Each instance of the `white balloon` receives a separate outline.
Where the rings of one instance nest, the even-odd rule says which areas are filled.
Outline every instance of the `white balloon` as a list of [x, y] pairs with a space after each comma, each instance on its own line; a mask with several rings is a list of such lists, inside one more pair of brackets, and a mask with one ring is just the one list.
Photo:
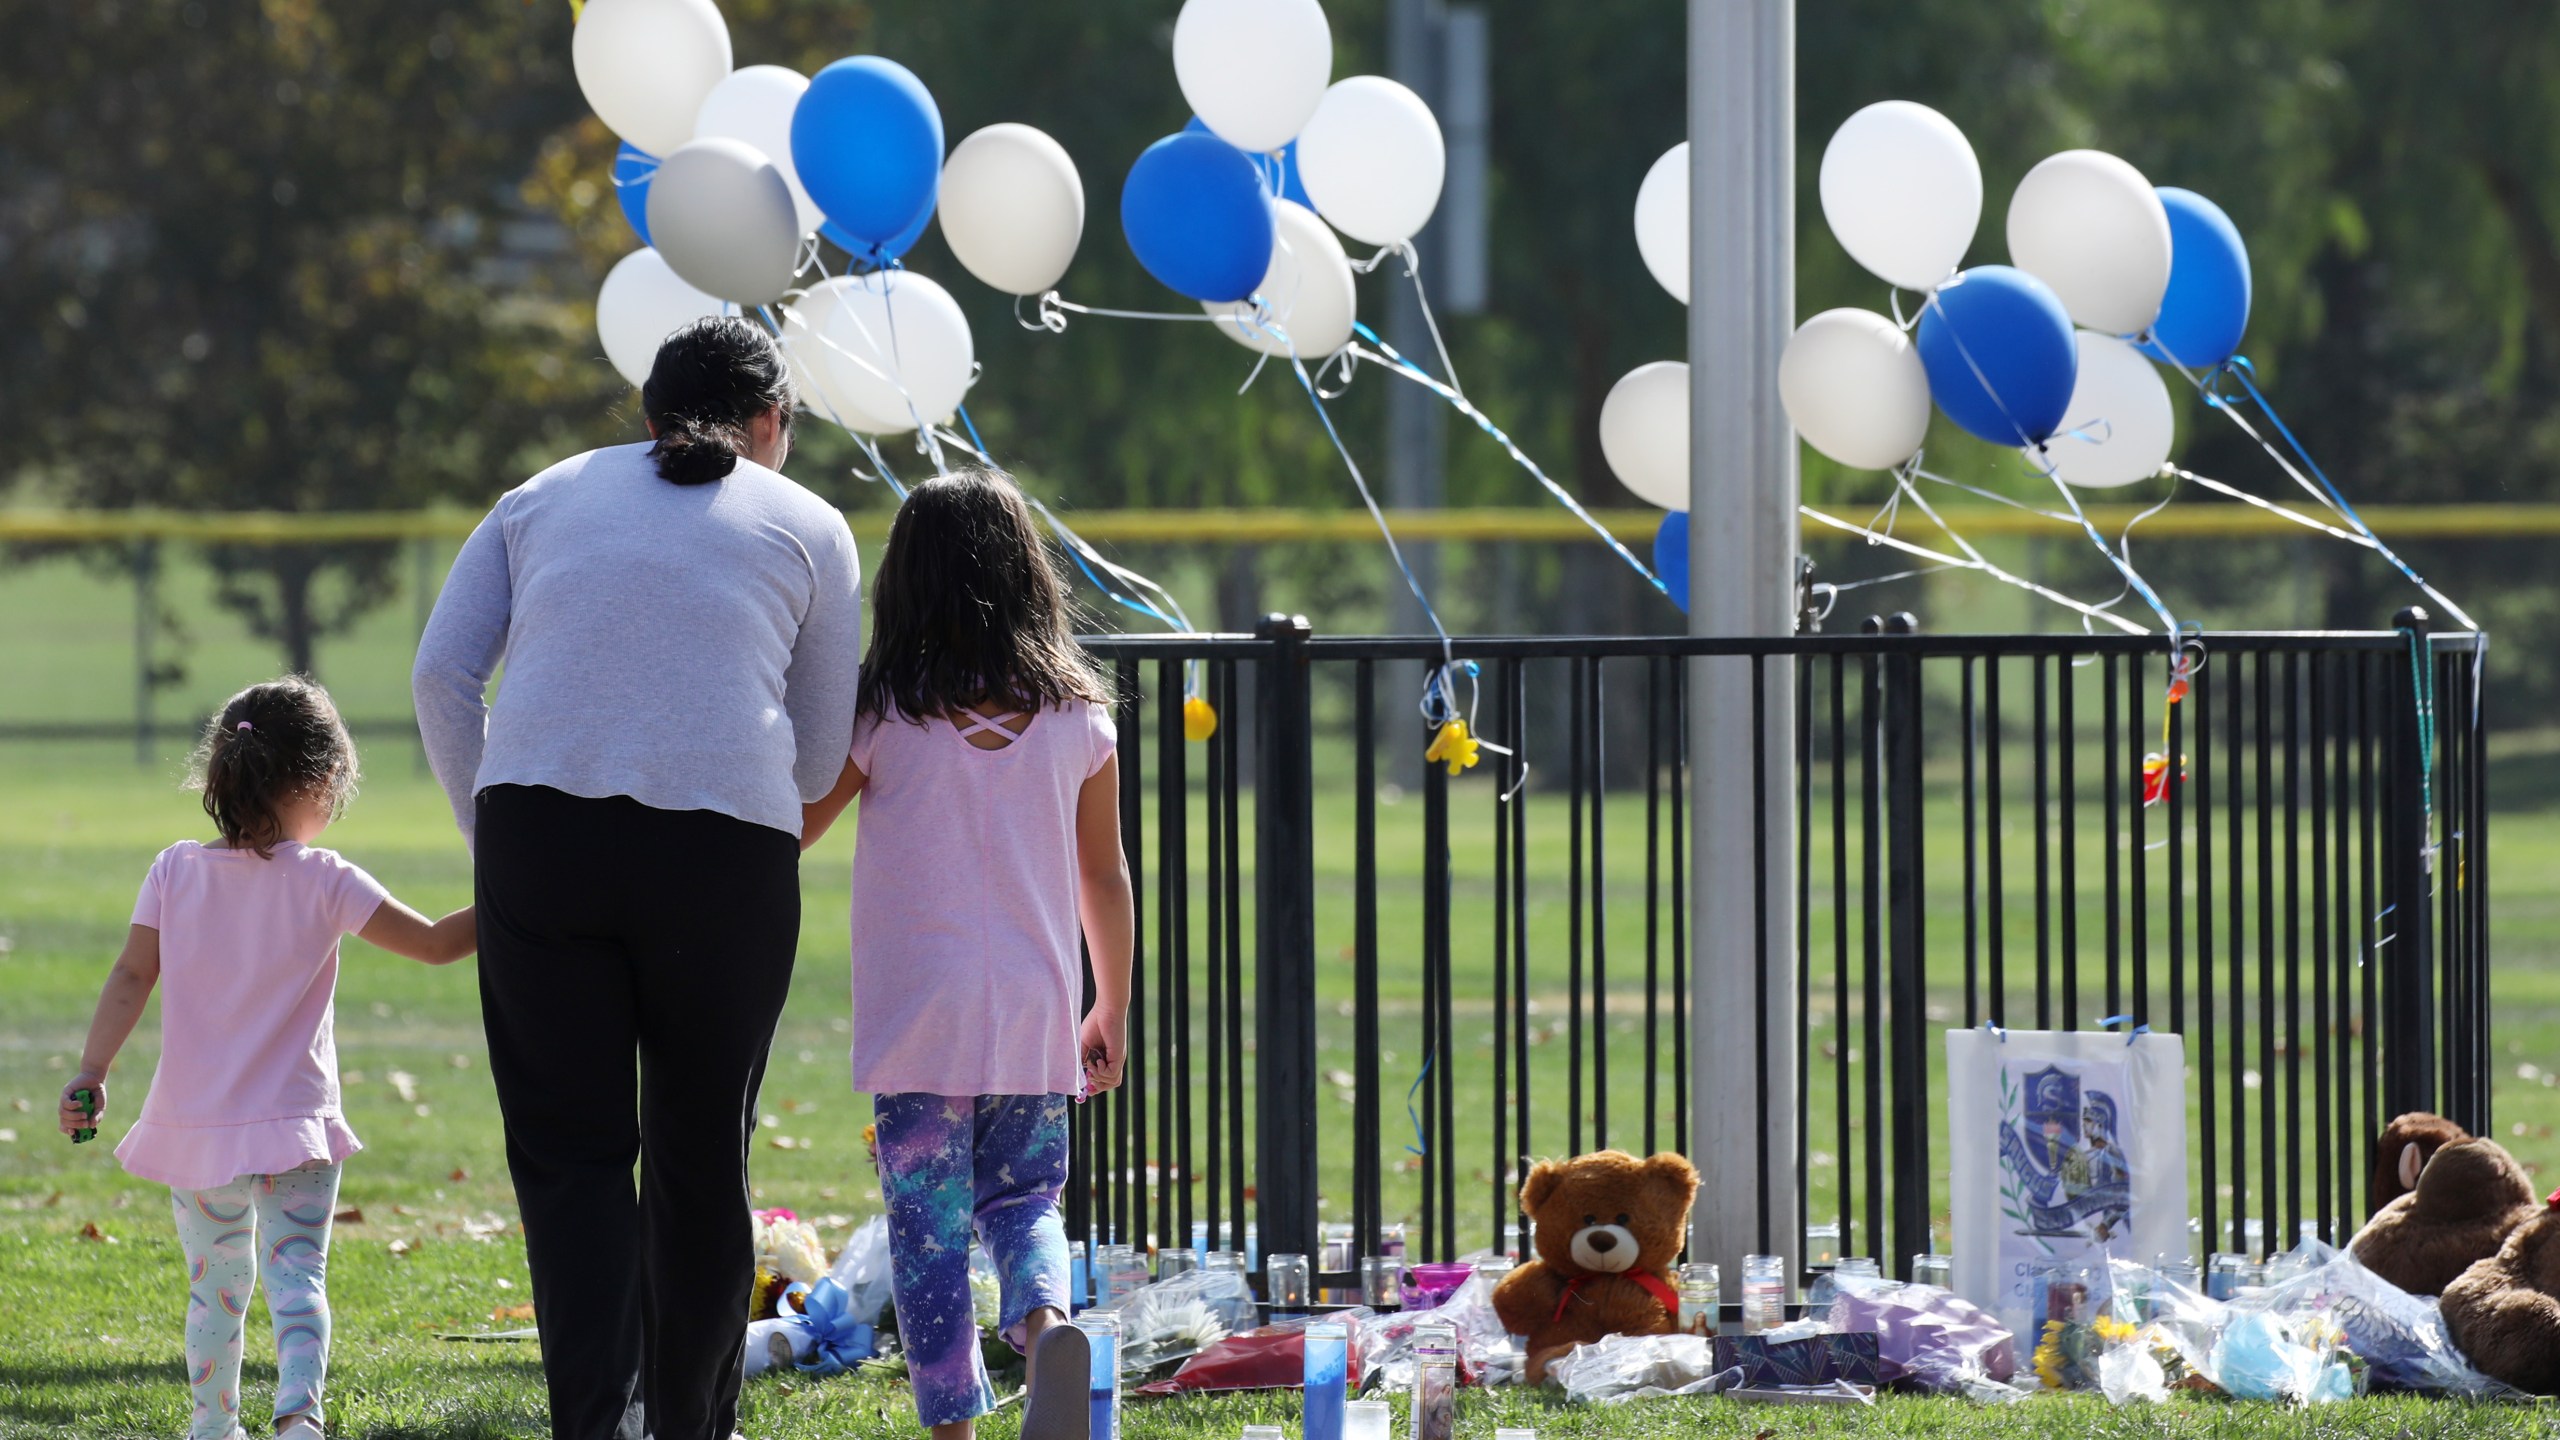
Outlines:
[[1829, 458], [1856, 469], [1891, 469], [1920, 449], [1931, 418], [1931, 396], [1925, 371], [1910, 337], [1884, 316], [1852, 307], [1818, 313], [1798, 328], [1783, 350], [1778, 373], [1779, 396], [1792, 424], [1807, 443]]
[[783, 297], [798, 267], [801, 233], [790, 189], [776, 164], [762, 152], [737, 140], [717, 138], [688, 142], [662, 158], [650, 184], [647, 207], [651, 241], [680, 276], [701, 289], [744, 306], [766, 304]]
[[965, 315], [943, 286], [922, 275], [903, 270], [831, 278], [811, 287], [786, 313], [783, 338], [809, 410], [849, 428], [871, 434], [897, 434], [916, 428], [918, 416], [930, 424], [946, 421], [956, 412], [975, 374], [973, 341]]
[[1186, 102], [1215, 135], [1248, 152], [1275, 152], [1297, 137], [1322, 98], [1332, 72], [1332, 45], [1328, 21], [1318, 0], [1185, 0], [1174, 27], [1173, 58], [1178, 83]]
[[759, 65], [736, 69], [713, 88], [698, 110], [693, 139], [724, 138], [738, 140], [758, 150], [772, 160], [790, 189], [802, 236], [815, 231], [825, 218], [799, 182], [791, 153], [790, 132], [793, 112], [811, 82], [805, 77], [783, 66]]
[[1649, 169], [1639, 189], [1634, 210], [1634, 230], [1640, 254], [1656, 281], [1684, 305], [1689, 301], [1690, 286], [1689, 201], [1690, 146], [1684, 141], [1664, 153]]
[[652, 156], [663, 157], [693, 138], [697, 114], [705, 98], [732, 69], [732, 49], [726, 24], [712, 0], [588, 0], [572, 36], [573, 69], [581, 91], [596, 114], [617, 135]]
[[601, 285], [596, 302], [596, 325], [606, 356], [620, 374], [635, 388], [646, 384], [659, 348], [668, 336], [694, 319], [725, 313], [722, 301], [693, 287], [677, 276], [656, 250], [643, 247], [617, 262]]
[[1257, 291], [1270, 307], [1269, 325], [1281, 331], [1279, 336], [1253, 322], [1254, 307], [1247, 302], [1202, 303], [1203, 312], [1223, 318], [1216, 328], [1239, 343], [1265, 354], [1314, 360], [1331, 355], [1350, 342], [1356, 317], [1356, 288], [1351, 266], [1337, 236], [1312, 211], [1282, 198], [1273, 202], [1277, 235], [1272, 258]]
[[1604, 402], [1598, 425], [1605, 460], [1622, 484], [1642, 500], [1669, 510], [1688, 511], [1690, 500], [1689, 368], [1685, 362], [1659, 361], [1640, 366], [1617, 381]]
[[2156, 476], [2168, 461], [2175, 436], [2174, 412], [2170, 394], [2156, 367], [2125, 340], [2084, 330], [2077, 333], [2078, 375], [2066, 414], [2044, 451], [2060, 479], [2081, 488], [2114, 488]]
[[2011, 262], [2049, 284], [2077, 323], [2111, 334], [2128, 335], [2145, 331], [2157, 318], [2169, 279], [2171, 238], [2166, 211], [2155, 190], [2139, 171], [2118, 157], [2094, 150], [2070, 150], [2048, 157], [2024, 176], [2013, 195], [2006, 222]]
[[1002, 122], [972, 133], [950, 152], [940, 179], [938, 218], [945, 241], [964, 268], [992, 288], [1018, 295], [1038, 295], [1056, 286], [1076, 253], [1085, 217], [1085, 197], [1073, 159], [1056, 140], [1029, 125]]
[[1977, 228], [1982, 206], [1982, 180], [1975, 153], [1959, 128], [1939, 112], [1913, 102], [1893, 100], [1870, 104], [1845, 120], [1826, 146], [1818, 178], [1823, 212], [1834, 235], [1854, 260], [1893, 285], [1921, 291], [1938, 285], [1959, 266]]
[[1316, 211], [1347, 236], [1374, 245], [1393, 245], [1409, 239], [1429, 220], [1442, 190], [1446, 163], [1444, 138], [1429, 107], [1409, 87], [1381, 76], [1355, 76], [1331, 86], [1297, 138], [1300, 179]]

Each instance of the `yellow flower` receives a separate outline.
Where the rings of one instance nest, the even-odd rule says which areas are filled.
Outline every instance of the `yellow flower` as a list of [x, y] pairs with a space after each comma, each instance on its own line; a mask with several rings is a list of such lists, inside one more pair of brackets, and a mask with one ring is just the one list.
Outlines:
[[2063, 1322], [2048, 1320], [2045, 1325], [2043, 1335], [2032, 1356], [2032, 1365], [2044, 1388], [2057, 1390], [2063, 1388], [2062, 1367], [2063, 1363], [2059, 1343], [2064, 1327]]
[[1426, 763], [1445, 763], [1450, 776], [1455, 777], [1479, 763], [1479, 742], [1470, 735], [1466, 722], [1462, 719], [1451, 719], [1440, 728], [1426, 751]]
[[1195, 695], [1184, 698], [1183, 707], [1183, 727], [1186, 740], [1192, 743], [1203, 743], [1216, 733], [1219, 718], [1213, 706], [1203, 698]]

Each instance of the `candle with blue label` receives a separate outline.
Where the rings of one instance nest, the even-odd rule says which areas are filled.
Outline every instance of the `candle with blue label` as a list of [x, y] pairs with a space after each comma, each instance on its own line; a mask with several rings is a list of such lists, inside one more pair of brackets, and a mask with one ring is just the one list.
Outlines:
[[1305, 1330], [1302, 1440], [1343, 1440], [1347, 1394], [1348, 1327], [1339, 1322], [1321, 1321], [1309, 1324]]
[[1091, 1354], [1091, 1401], [1090, 1440], [1118, 1440], [1119, 1374], [1117, 1350], [1120, 1337], [1119, 1315], [1112, 1313], [1088, 1312], [1072, 1322], [1086, 1332]]

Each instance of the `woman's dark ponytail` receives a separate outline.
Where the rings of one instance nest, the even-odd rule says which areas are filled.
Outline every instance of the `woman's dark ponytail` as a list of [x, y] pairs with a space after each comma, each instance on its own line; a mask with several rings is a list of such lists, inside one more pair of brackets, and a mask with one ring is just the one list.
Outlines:
[[730, 474], [748, 446], [749, 425], [756, 417], [779, 410], [787, 434], [796, 400], [788, 366], [769, 335], [741, 317], [717, 316], [698, 319], [671, 335], [660, 347], [642, 392], [644, 413], [658, 437], [650, 453], [663, 479], [682, 486], [714, 482]]

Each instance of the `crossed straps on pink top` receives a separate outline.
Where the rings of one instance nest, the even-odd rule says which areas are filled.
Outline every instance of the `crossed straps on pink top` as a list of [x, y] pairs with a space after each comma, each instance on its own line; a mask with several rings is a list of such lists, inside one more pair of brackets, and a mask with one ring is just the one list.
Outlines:
[[1010, 722], [1025, 718], [1023, 712], [1012, 712], [990, 717], [965, 708], [959, 712], [958, 735], [965, 740], [981, 732], [1000, 737], [1003, 743], [995, 746], [977, 746], [971, 741], [974, 748], [987, 749], [1007, 749], [1021, 738], [1021, 732], [1005, 728]]

